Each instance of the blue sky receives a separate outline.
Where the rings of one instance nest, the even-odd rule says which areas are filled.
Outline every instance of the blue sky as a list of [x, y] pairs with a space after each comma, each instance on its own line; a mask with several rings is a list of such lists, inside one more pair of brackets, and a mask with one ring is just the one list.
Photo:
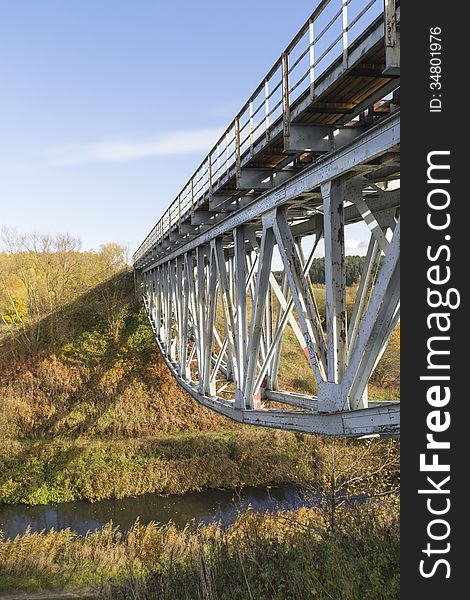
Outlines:
[[211, 146], [312, 11], [316, 1], [297, 0], [288, 6], [279, 0], [174, 2], [151, 0], [0, 0], [0, 224], [26, 232], [68, 232], [82, 238], [84, 248], [95, 248], [111, 240], [126, 245], [133, 252], [192, 173]]

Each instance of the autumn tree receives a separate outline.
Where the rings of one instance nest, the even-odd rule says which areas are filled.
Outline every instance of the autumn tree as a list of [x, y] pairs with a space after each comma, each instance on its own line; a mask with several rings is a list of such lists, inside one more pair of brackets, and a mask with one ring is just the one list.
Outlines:
[[399, 492], [399, 468], [400, 454], [397, 440], [380, 440], [373, 438], [356, 441], [334, 439], [329, 443], [323, 445], [317, 456], [319, 461], [316, 476], [312, 482], [305, 487], [307, 495], [311, 497], [314, 504], [318, 505], [324, 511], [329, 526], [332, 530], [336, 528], [338, 510], [348, 503], [395, 494]]
[[[26, 346], [31, 351], [35, 348], [41, 335], [41, 318], [50, 314], [49, 325], [53, 326], [55, 312], [87, 291], [126, 268], [126, 250], [115, 243], [103, 245], [96, 251], [82, 251], [79, 239], [67, 233], [54, 235], [33, 233], [29, 234], [22, 234], [10, 229], [3, 229], [0, 234], [1, 249], [0, 260], [0, 316], [4, 329], [14, 329], [20, 333]], [[115, 324], [116, 290], [110, 294], [105, 317]]]

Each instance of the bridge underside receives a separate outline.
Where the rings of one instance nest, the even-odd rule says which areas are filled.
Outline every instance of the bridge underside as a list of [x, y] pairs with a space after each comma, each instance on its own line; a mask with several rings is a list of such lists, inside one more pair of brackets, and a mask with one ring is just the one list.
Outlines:
[[[144, 271], [146, 309], [159, 347], [176, 380], [199, 402], [239, 422], [330, 435], [396, 434], [399, 430], [399, 402], [368, 402], [367, 384], [399, 319], [399, 218], [400, 190], [395, 186], [399, 171], [399, 111], [395, 112], [340, 149], [329, 154], [287, 182], [266, 193], [165, 256]], [[282, 340], [288, 326], [294, 333], [316, 380], [317, 394], [309, 396], [280, 390], [278, 385]], [[371, 233], [364, 266], [349, 319], [346, 303], [345, 254], [345, 227], [363, 220]], [[326, 315], [321, 316], [309, 273], [315, 250], [322, 240], [325, 253]], [[273, 402], [290, 405], [287, 410], [269, 408]]]
[[[393, 18], [386, 13], [375, 19], [311, 86], [293, 100], [289, 86], [289, 51], [281, 59], [282, 115], [270, 123], [270, 110], [265, 103], [265, 132], [260, 136], [253, 135], [253, 107], [248, 103], [250, 136], [243, 138], [243, 109], [234, 122], [233, 165], [230, 161], [228, 133], [225, 138], [226, 164], [221, 166], [219, 145], [208, 155], [202, 175], [190, 181], [190, 203], [179, 197], [138, 250], [134, 266], [144, 275], [144, 303], [160, 352], [179, 384], [200, 403], [241, 423], [329, 435], [397, 435], [400, 424], [399, 401], [368, 401], [368, 383], [399, 321], [399, 292], [400, 192], [398, 63], [396, 49], [384, 33], [384, 22], [397, 25], [395, 3], [386, 0], [385, 6], [393, 6]], [[362, 272], [349, 308], [345, 264], [347, 232], [356, 223], [364, 223], [369, 239]], [[295, 338], [300, 348], [293, 361], [306, 361], [312, 382], [309, 395], [280, 389], [292, 364], [281, 359], [286, 337]], [[325, 258], [325, 286], [320, 289], [312, 283], [310, 275], [314, 257], [321, 247]], [[324, 309], [319, 306], [319, 295], [324, 294]]]

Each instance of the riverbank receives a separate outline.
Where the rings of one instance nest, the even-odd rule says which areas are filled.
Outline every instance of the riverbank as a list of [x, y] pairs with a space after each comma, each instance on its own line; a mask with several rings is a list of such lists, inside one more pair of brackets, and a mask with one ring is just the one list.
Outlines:
[[331, 440], [295, 433], [252, 428], [242, 428], [235, 430], [183, 433], [146, 438], [103, 441], [93, 440], [62, 440], [6, 441], [0, 443], [0, 503], [9, 504], [23, 503], [32, 505], [83, 500], [94, 502], [105, 499], [139, 495], [147, 493], [178, 494], [201, 490], [288, 484], [319, 485], [325, 477], [330, 476], [334, 463], [368, 482], [376, 471], [384, 476], [383, 464], [391, 464], [386, 477], [398, 478], [399, 446], [398, 440]]
[[262, 487], [243, 487], [231, 489], [213, 489], [196, 492], [189, 492], [182, 495], [161, 495], [150, 493], [132, 497], [105, 500], [95, 503], [79, 501], [41, 505], [28, 505], [20, 504], [10, 505], [0, 504], [0, 531], [5, 539], [36, 532], [61, 531], [68, 528], [81, 535], [101, 529], [110, 521], [124, 533], [129, 532], [137, 518], [143, 526], [155, 521], [161, 524], [173, 523], [180, 531], [189, 526], [207, 525], [216, 521], [226, 527], [233, 523], [240, 511], [251, 510], [260, 513], [294, 509], [304, 506], [312, 507], [317, 505], [316, 498], [305, 495], [298, 486], [291, 485], [277, 486], [269, 486]]
[[80, 537], [69, 530], [44, 534], [27, 534], [14, 540], [0, 543], [0, 589], [69, 589], [75, 587], [93, 586], [97, 597], [123, 600], [128, 598], [182, 600], [198, 597], [223, 600], [244, 600], [248, 598], [286, 600], [312, 597], [348, 600], [390, 600], [398, 598], [399, 572], [399, 545], [398, 504], [395, 498], [382, 498], [348, 510], [338, 511], [337, 525], [332, 529], [321, 510], [304, 508], [270, 515], [257, 515], [248, 511], [240, 515], [227, 531], [215, 525], [179, 531], [172, 525], [162, 527], [155, 524], [144, 526], [137, 524], [125, 535], [109, 525], [99, 532]]
[[285, 432], [253, 429], [242, 429], [213, 432], [195, 432], [144, 438], [106, 441], [88, 440], [57, 440], [11, 441], [0, 443], [0, 503], [41, 504], [82, 500], [93, 502], [110, 498], [122, 498], [146, 493], [177, 494], [207, 489], [304, 483], [311, 480], [319, 464], [322, 443], [312, 437]]

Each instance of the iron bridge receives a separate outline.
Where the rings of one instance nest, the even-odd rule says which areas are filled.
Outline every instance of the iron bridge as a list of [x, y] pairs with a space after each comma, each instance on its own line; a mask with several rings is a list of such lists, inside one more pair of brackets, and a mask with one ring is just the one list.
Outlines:
[[[368, 400], [368, 383], [399, 320], [400, 190], [400, 96], [400, 9], [398, 0], [322, 0], [137, 250], [133, 258], [135, 269], [143, 275], [145, 308], [161, 355], [179, 384], [200, 403], [240, 423], [328, 435], [398, 435], [400, 428], [400, 402]], [[361, 222], [367, 226], [369, 240], [353, 306], [348, 315], [345, 256], [348, 226]], [[315, 382], [310, 394], [282, 390], [280, 383], [293, 365], [280, 358], [285, 335], [295, 336], [302, 351], [297, 360], [305, 360]], [[319, 288], [312, 285], [310, 270], [317, 248], [325, 250], [325, 315], [318, 308]]]

